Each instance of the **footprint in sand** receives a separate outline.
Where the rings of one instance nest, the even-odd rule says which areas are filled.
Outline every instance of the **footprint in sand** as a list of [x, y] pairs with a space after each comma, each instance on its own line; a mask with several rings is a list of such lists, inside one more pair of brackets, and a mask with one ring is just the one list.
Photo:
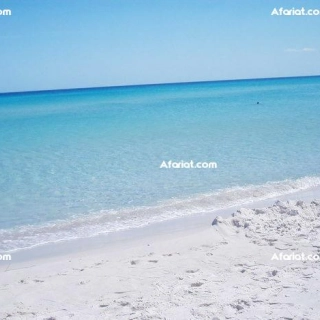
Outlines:
[[108, 260], [104, 261], [106, 260], [101, 260], [103, 261], [97, 262], [91, 267], [97, 267], [102, 265], [108, 262]]
[[158, 260], [149, 260], [148, 262], [154, 263], [158, 263]]
[[197, 269], [193, 270], [187, 270], [184, 272], [192, 274], [198, 272], [199, 270], [200, 269]]
[[86, 270], [82, 268], [83, 269], [73, 268], [73, 270], [82, 272], [82, 271]]
[[194, 282], [196, 283], [192, 283], [191, 286], [192, 287], [199, 287], [203, 285], [205, 283], [199, 282]]

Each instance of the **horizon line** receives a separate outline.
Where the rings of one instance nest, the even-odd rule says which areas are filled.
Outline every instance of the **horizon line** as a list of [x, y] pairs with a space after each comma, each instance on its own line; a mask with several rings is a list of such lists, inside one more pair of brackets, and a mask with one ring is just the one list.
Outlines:
[[159, 86], [172, 85], [195, 84], [200, 83], [223, 82], [245, 81], [264, 80], [295, 78], [319, 77], [320, 74], [317, 75], [293, 76], [270, 77], [262, 78], [247, 78], [235, 79], [213, 80], [206, 80], [192, 81], [178, 82], [156, 83], [135, 84], [123, 85], [100, 86], [96, 87], [80, 87], [72, 88], [50, 89], [36, 90], [0, 92], [0, 96], [3, 95], [28, 94], [37, 93], [49, 93], [59, 91], [71, 91], [92, 90], [96, 90], [117, 88], [136, 87]]

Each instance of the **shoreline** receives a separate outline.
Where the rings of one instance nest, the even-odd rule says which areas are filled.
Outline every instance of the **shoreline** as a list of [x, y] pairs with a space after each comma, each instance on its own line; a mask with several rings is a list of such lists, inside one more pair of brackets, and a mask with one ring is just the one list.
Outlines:
[[126, 232], [107, 241], [107, 237], [100, 243], [101, 247], [79, 247], [79, 242], [73, 244], [73, 250], [56, 255], [37, 257], [34, 251], [31, 259], [5, 265], [0, 263], [0, 296], [4, 307], [0, 312], [0, 318], [21, 319], [91, 319], [148, 319], [175, 320], [196, 319], [221, 320], [225, 319], [242, 320], [265, 319], [266, 314], [270, 320], [293, 319], [318, 320], [320, 299], [317, 284], [320, 279], [319, 261], [271, 261], [275, 253], [293, 253], [320, 254], [319, 245], [320, 187], [293, 194], [272, 199], [248, 204], [245, 209], [234, 208], [176, 220], [173, 225], [171, 221], [159, 226], [135, 230], [136, 234]]
[[[270, 206], [277, 200], [285, 201], [290, 200], [294, 200], [311, 201], [320, 197], [320, 186], [279, 196], [275, 196], [267, 199], [255, 201], [241, 205], [237, 205], [222, 209], [218, 209], [213, 211], [187, 215], [169, 220], [149, 224], [149, 225], [121, 231], [117, 231], [86, 238], [82, 238], [67, 240], [38, 245], [34, 247], [5, 252], [11, 254], [12, 258], [9, 264], [18, 264], [33, 261], [42, 261], [45, 263], [48, 259], [53, 261], [59, 258], [76, 255], [80, 253], [87, 254], [91, 252], [99, 253], [100, 250], [106, 249], [110, 250], [114, 247], [124, 248], [128, 244], [134, 243], [138, 245], [144, 243], [153, 242], [155, 236], [159, 238], [169, 236], [173, 237], [180, 234], [192, 232], [200, 232], [210, 227], [213, 220], [216, 216], [229, 217], [232, 213], [241, 208], [260, 208]], [[8, 264], [8, 261], [0, 261], [0, 267]]]

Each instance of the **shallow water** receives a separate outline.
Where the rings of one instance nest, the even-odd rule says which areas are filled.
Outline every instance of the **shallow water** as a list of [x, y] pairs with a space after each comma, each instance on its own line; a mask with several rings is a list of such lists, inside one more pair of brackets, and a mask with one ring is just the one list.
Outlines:
[[[0, 95], [0, 249], [5, 250], [26, 247], [50, 241], [87, 236], [124, 229], [191, 213], [225, 207], [239, 203], [300, 190], [320, 184], [320, 77], [295, 78], [142, 86]], [[163, 160], [217, 162], [218, 169], [159, 169]]]

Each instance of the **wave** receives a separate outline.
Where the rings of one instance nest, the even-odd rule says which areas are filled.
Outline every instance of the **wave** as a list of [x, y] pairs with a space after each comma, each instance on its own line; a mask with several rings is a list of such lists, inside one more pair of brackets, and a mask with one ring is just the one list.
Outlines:
[[49, 243], [74, 239], [93, 237], [102, 234], [136, 228], [163, 221], [173, 219], [192, 214], [210, 212], [221, 209], [246, 204], [257, 201], [293, 193], [315, 187], [320, 186], [320, 177], [305, 177], [294, 180], [287, 180], [275, 182], [270, 182], [260, 185], [249, 185], [241, 187], [235, 187], [224, 189], [211, 193], [197, 195], [183, 199], [173, 199], [165, 201], [153, 206], [149, 206], [126, 208], [119, 210], [104, 210], [84, 215], [73, 217], [67, 220], [60, 220], [40, 225], [30, 225], [4, 230], [0, 230], [0, 251], [5, 252], [9, 252], [41, 245]]

